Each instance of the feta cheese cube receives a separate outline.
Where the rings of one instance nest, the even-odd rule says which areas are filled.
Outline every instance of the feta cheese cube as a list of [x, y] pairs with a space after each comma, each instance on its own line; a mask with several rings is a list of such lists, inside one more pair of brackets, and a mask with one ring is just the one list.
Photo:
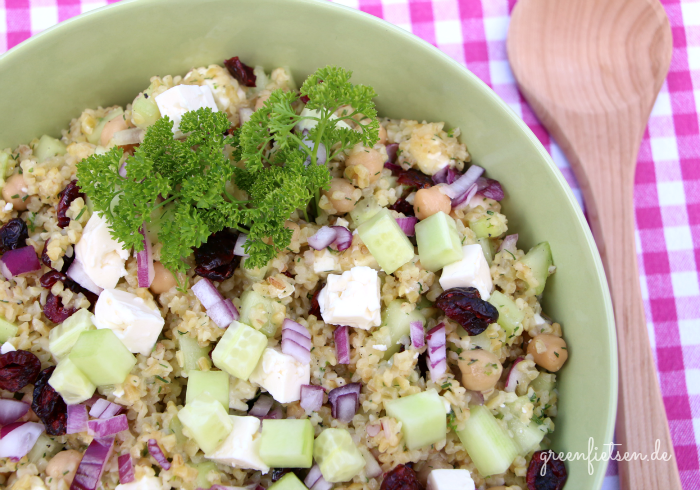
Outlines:
[[5, 354], [9, 352], [16, 351], [16, 348], [9, 342], [4, 342], [0, 348], [0, 354]]
[[537, 313], [534, 314], [534, 319], [535, 325], [540, 326], [544, 325], [546, 322], [544, 318], [539, 314]]
[[254, 371], [250, 376], [249, 380], [267, 390], [274, 399], [281, 403], [288, 403], [300, 400], [300, 393], [301, 385], [310, 383], [310, 365], [300, 363], [293, 357], [273, 348], [266, 348]]
[[338, 255], [331, 253], [328, 249], [324, 249], [321, 251], [314, 251], [314, 262], [313, 267], [316, 274], [323, 272], [338, 272], [342, 271]]
[[490, 269], [483, 253], [483, 250], [479, 244], [466, 245], [462, 247], [464, 257], [460, 260], [444, 267], [439, 281], [441, 286], [445, 290], [457, 287], [474, 287], [478, 289], [482, 299], [488, 301], [493, 287], [491, 276]]
[[98, 329], [110, 328], [132, 353], [138, 353], [148, 356], [153, 348], [164, 325], [164, 321], [158, 309], [151, 309], [142, 298], [124, 291], [113, 289], [105, 289], [100, 295], [95, 306], [95, 314], [94, 323]]
[[319, 295], [318, 300], [324, 322], [337, 325], [346, 325], [367, 330], [381, 324], [380, 283], [377, 271], [365, 266], [359, 266], [345, 272], [341, 275], [329, 275], [326, 285]]
[[427, 490], [475, 490], [475, 484], [468, 470], [460, 469], [433, 469], [428, 477], [427, 484]]
[[148, 476], [143, 476], [137, 480], [130, 483], [124, 484], [120, 484], [115, 487], [115, 490], [161, 490], [162, 488], [161, 479], [156, 477]]
[[224, 441], [214, 451], [209, 454], [205, 455], [207, 459], [236, 468], [259, 470], [265, 475], [269, 470], [269, 467], [261, 460], [259, 455], [261, 439], [260, 426], [260, 419], [250, 416], [237, 416], [229, 415], [233, 425], [233, 429]]
[[218, 109], [210, 87], [206, 85], [202, 86], [194, 85], [178, 85], [156, 96], [155, 100], [162, 116], [167, 116], [174, 122], [173, 127], [173, 133], [179, 132], [179, 126], [183, 115], [187, 112], [207, 107], [216, 113]]
[[122, 244], [111, 237], [109, 225], [104, 217], [94, 212], [85, 226], [82, 236], [75, 246], [76, 261], [80, 263], [86, 275], [98, 288], [109, 289], [114, 288], [120, 278], [126, 275], [125, 262], [129, 257], [129, 250], [124, 249]]

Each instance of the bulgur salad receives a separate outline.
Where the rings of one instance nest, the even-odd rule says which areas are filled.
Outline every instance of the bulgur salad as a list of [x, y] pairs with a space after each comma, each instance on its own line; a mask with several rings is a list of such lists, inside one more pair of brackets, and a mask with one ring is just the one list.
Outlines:
[[446, 130], [444, 123], [377, 118], [373, 88], [350, 83], [351, 72], [335, 67], [321, 68], [298, 87], [288, 68], [250, 67], [234, 56], [222, 65], [195, 68], [184, 76], [152, 77], [149, 86], [128, 105], [84, 110], [57, 139], [47, 135], [1, 153], [0, 253], [0, 486], [14, 490], [311, 489], [545, 490], [563, 488], [567, 471], [561, 462], [546, 460], [557, 409], [556, 373], [569, 356], [560, 325], [544, 315], [539, 302], [549, 275], [556, 271], [547, 241], [523, 252], [500, 209], [505, 190], [471, 161], [458, 128]]

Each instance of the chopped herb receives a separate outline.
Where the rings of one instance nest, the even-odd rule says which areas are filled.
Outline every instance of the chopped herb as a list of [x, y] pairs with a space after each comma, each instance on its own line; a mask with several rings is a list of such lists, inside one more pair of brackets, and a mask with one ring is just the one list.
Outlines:
[[160, 376], [156, 375], [155, 377], [164, 383], [168, 384], [170, 382], [166, 380]]
[[494, 212], [490, 210], [489, 209], [486, 213], [489, 215], [494, 215]]
[[13, 199], [16, 199], [20, 197], [19, 194], [16, 194], [10, 197]]
[[80, 219], [80, 218], [83, 214], [87, 206], [84, 206], [79, 213], [75, 218], [76, 221]]
[[555, 356], [558, 358], [559, 357], [559, 353], [555, 351], [554, 352]]
[[478, 359], [476, 359], [472, 358], [468, 364], [468, 365], [472, 365], [473, 363], [477, 362]]
[[513, 253], [506, 249], [504, 250], [509, 253], [512, 257], [515, 261], [516, 259], [516, 258]]

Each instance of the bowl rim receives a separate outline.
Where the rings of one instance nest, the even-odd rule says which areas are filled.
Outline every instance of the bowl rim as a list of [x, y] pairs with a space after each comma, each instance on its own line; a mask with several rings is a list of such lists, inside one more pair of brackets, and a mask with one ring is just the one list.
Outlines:
[[[509, 118], [521, 131], [544, 162], [547, 169], [564, 191], [567, 201], [574, 210], [577, 224], [583, 231], [586, 238], [585, 242], [592, 254], [599, 286], [603, 294], [603, 304], [608, 326], [607, 332], [611, 358], [610, 389], [608, 412], [613, 414], [606, 422], [605, 432], [607, 440], [612, 442], [617, 415], [619, 386], [618, 371], [618, 350], [613, 305], [602, 261], [590, 228], [581, 208], [570, 186], [543, 145], [533, 132], [505, 101], [490, 87], [464, 65], [455, 60], [435, 46], [414, 34], [383, 19], [357, 9], [330, 1], [308, 0], [292, 0], [298, 3], [310, 5], [314, 8], [330, 10], [341, 10], [345, 15], [352, 16], [379, 28], [388, 30], [413, 46], [426, 49], [443, 62], [450, 65], [477, 87], [483, 97], [488, 97], [501, 112], [503, 116]], [[32, 46], [59, 31], [90, 22], [94, 17], [105, 16], [115, 9], [129, 9], [141, 4], [158, 2], [160, 0], [122, 0], [87, 11], [60, 22], [28, 38], [0, 55], [0, 72], [4, 61], [20, 55], [27, 46]], [[601, 488], [608, 462], [600, 460], [589, 463], [596, 467], [594, 481], [594, 488]], [[270, 0], [288, 2], [291, 0]]]

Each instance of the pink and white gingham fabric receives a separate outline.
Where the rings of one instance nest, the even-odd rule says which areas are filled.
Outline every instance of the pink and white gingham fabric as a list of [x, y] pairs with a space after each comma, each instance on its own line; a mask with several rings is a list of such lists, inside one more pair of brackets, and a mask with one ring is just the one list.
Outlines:
[[[635, 200], [639, 270], [647, 317], [648, 331], [656, 357], [661, 386], [684, 489], [700, 489], [700, 130], [698, 116], [700, 112], [700, 0], [662, 0], [673, 29], [674, 51], [669, 75], [657, 100], [640, 150], [636, 175]], [[497, 92], [530, 127], [548, 150], [580, 201], [578, 185], [560, 149], [540, 124], [517, 89], [507, 60], [505, 43], [509, 19], [515, 0], [334, 0], [340, 3], [380, 17], [426, 40], [466, 66]], [[117, 0], [0, 0], [0, 53], [60, 21]], [[616, 466], [610, 465], [604, 488], [617, 488]]]

